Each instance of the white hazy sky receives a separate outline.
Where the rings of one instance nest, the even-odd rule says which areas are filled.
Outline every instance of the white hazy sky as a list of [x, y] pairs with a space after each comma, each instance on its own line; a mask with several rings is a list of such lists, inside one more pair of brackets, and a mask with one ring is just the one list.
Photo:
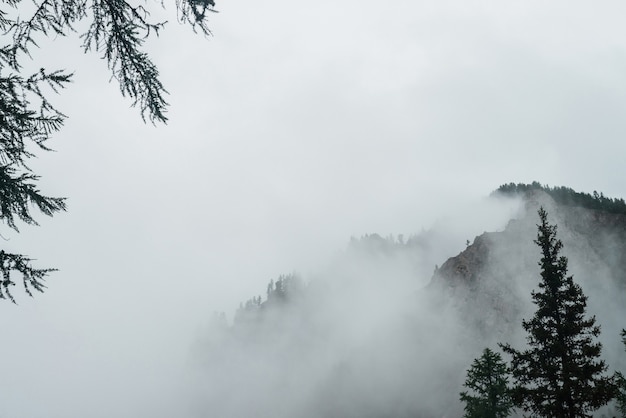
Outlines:
[[35, 65], [76, 70], [75, 82], [57, 101], [70, 119], [49, 145], [59, 152], [43, 154], [32, 164], [45, 194], [68, 197], [68, 213], [41, 220], [41, 228], [23, 227], [21, 235], [3, 229], [4, 248], [32, 255], [40, 265], [60, 268], [48, 279], [49, 291], [30, 300], [15, 286], [19, 306], [0, 303], [3, 369], [0, 379], [1, 417], [136, 417], [147, 403], [164, 397], [163, 382], [182, 365], [194, 335], [214, 310], [231, 313], [239, 302], [264, 291], [267, 281], [295, 269], [307, 273], [343, 247], [351, 237], [373, 232], [410, 235], [443, 220], [465, 221], [469, 239], [503, 219], [468, 209], [501, 183], [536, 181], [626, 197], [624, 162], [626, 151], [626, 4], [621, 1], [463, 1], [277, 0], [271, 2], [219, 1], [210, 25], [215, 35], [206, 39], [175, 23], [173, 3], [161, 14], [171, 22], [161, 36], [147, 43], [171, 97], [168, 126], [143, 125], [136, 109], [131, 110], [96, 54], [82, 55], [77, 38], [55, 39], [34, 54]]

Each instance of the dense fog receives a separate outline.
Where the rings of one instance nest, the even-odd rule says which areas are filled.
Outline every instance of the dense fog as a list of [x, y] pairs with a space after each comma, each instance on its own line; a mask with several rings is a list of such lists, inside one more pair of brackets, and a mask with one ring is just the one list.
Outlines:
[[[195, 344], [190, 368], [193, 372], [194, 416], [205, 416], [209, 413], [225, 417], [257, 416], [268, 417], [348, 417], [415, 416], [416, 412], [430, 416], [458, 414], [457, 396], [459, 373], [480, 348], [478, 336], [468, 331], [458, 317], [454, 305], [428, 287], [434, 268], [445, 260], [441, 253], [465, 244], [464, 234], [477, 226], [468, 224], [462, 229], [460, 220], [455, 219], [447, 227], [443, 225], [409, 237], [382, 237], [376, 234], [355, 239], [324, 268], [309, 277], [300, 277], [297, 272], [287, 276], [286, 283], [291, 285], [284, 300], [272, 299], [261, 308], [254, 304], [240, 310], [231, 329], [218, 314], [212, 326]], [[474, 210], [489, 212], [491, 228], [503, 228], [509, 213], [515, 210], [513, 202], [484, 202]]]
[[[539, 182], [626, 197], [622, 172], [626, 145], [625, 2], [614, 0], [598, 3], [576, 0], [508, 2], [489, 0], [396, 1], [384, 3], [368, 0], [272, 1], [218, 1], [209, 23], [214, 36], [204, 37], [177, 23], [175, 2], [146, 4], [154, 21], [169, 21], [159, 35], [145, 40], [145, 51], [154, 61], [169, 92], [168, 125], [144, 124], [129, 98], [121, 97], [105, 61], [97, 54], [83, 54], [77, 35], [40, 37], [31, 59], [23, 60], [25, 71], [62, 68], [76, 73], [73, 84], [50, 99], [69, 118], [48, 144], [55, 152], [40, 152], [27, 163], [42, 178], [35, 184], [46, 195], [67, 197], [68, 211], [50, 218], [36, 213], [37, 227], [20, 224], [20, 232], [1, 229], [2, 250], [29, 255], [37, 268], [59, 268], [47, 278], [45, 293], [26, 296], [19, 282], [13, 288], [17, 303], [0, 302], [2, 418], [270, 417], [459, 417], [459, 395], [467, 368], [486, 346], [497, 349], [497, 342], [525, 343], [520, 321], [534, 312], [529, 293], [537, 286], [536, 206], [485, 197], [502, 182]], [[626, 371], [625, 356], [617, 331], [625, 327], [623, 278], [626, 235], [618, 224], [601, 224], [593, 213], [544, 203], [552, 221], [558, 224], [571, 272], [589, 297], [588, 311], [602, 324], [603, 355], [611, 368]], [[453, 274], [460, 265], [479, 267], [470, 281]], [[284, 299], [275, 289], [282, 276], [289, 289]], [[465, 251], [460, 264], [444, 265], [447, 259]], [[273, 281], [275, 297], [268, 303], [267, 285]]]
[[[213, 324], [195, 344], [191, 362], [193, 417], [214, 414], [224, 417], [258, 416], [263, 417], [458, 417], [463, 413], [458, 397], [469, 364], [486, 347], [498, 350], [497, 342], [510, 342], [522, 347], [525, 338], [520, 319], [530, 317], [534, 311], [529, 294], [539, 281], [539, 250], [535, 244], [538, 201], [521, 206], [505, 232], [485, 234], [468, 246], [467, 252], [477, 251], [482, 265], [475, 271], [481, 275], [474, 281], [456, 282], [437, 273], [430, 284], [436, 251], [451, 236], [432, 230], [406, 239], [373, 235], [353, 240], [347, 249], [315, 277], [303, 278], [294, 273], [283, 277], [282, 293], [269, 289], [267, 294], [242, 305], [231, 328], [224, 317], [216, 314]], [[604, 354], [612, 369], [622, 369], [626, 363], [618, 335], [624, 317], [624, 277], [605, 261], [615, 257], [595, 253], [590, 238], [568, 229], [560, 210], [547, 195], [537, 197], [552, 213], [552, 222], [559, 222], [566, 255], [571, 258], [570, 271], [590, 298], [588, 314], [596, 316], [603, 329]], [[499, 201], [494, 198], [492, 204], [506, 214], [518, 201]], [[485, 240], [491, 241], [488, 252], [480, 247]], [[607, 248], [620, 248], [616, 243], [607, 243]]]
[[[149, 291], [144, 301], [135, 300], [136, 310], [120, 305], [107, 306], [105, 317], [96, 308], [82, 304], [84, 311], [67, 312], [65, 323], [59, 321], [61, 313], [47, 319], [38, 314], [38, 299], [18, 306], [19, 320], [6, 323], [7, 351], [21, 338], [31, 341], [4, 370], [14, 381], [4, 391], [12, 400], [8, 415], [19, 416], [24, 409], [32, 416], [63, 416], [67, 411], [105, 417], [113, 412], [119, 416], [244, 417], [456, 417], [463, 413], [459, 397], [467, 368], [486, 346], [496, 350], [500, 341], [523, 347], [522, 318], [529, 318], [535, 310], [529, 294], [539, 283], [539, 250], [535, 244], [538, 205], [544, 205], [564, 244], [563, 254], [570, 258], [570, 272], [589, 297], [587, 314], [596, 316], [602, 328], [603, 357], [612, 370], [626, 370], [626, 357], [618, 335], [624, 324], [626, 297], [623, 269], [624, 224], [610, 223], [616, 218], [586, 209], [558, 205], [548, 197], [540, 194], [528, 200], [495, 197], [465, 202], [458, 216], [450, 215], [414, 234], [396, 235], [367, 234], [346, 239], [345, 245], [316, 267], [300, 273], [296, 265], [285, 266], [284, 273], [262, 279], [226, 311], [217, 310], [209, 303], [187, 324], [178, 319], [190, 311], [174, 298], [142, 316], [142, 304], [153, 303]], [[469, 277], [464, 277], [463, 265], [471, 269]], [[46, 404], [52, 413], [39, 412]]]

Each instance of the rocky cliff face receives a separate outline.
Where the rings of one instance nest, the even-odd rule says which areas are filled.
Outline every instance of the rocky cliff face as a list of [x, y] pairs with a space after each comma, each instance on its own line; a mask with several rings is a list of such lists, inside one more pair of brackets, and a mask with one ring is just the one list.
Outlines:
[[[558, 225], [558, 236], [564, 243], [563, 254], [569, 258], [570, 272], [588, 297], [588, 314], [595, 315], [602, 328], [603, 356], [612, 370], [626, 371], [626, 359], [618, 332], [626, 326], [626, 216], [558, 204], [543, 191], [535, 190], [525, 195], [523, 208], [502, 230], [482, 233], [459, 254], [447, 260], [435, 273], [425, 290], [421, 277], [429, 277], [433, 263], [442, 255], [429, 246], [437, 239], [436, 231], [404, 240], [371, 235], [353, 241], [345, 254], [339, 255], [326, 271], [306, 284], [292, 274], [271, 282], [265, 303], [257, 296], [241, 307], [238, 320], [230, 328], [224, 319], [197, 349], [195, 395], [200, 416], [289, 418], [356, 417], [360, 418], [399, 417], [458, 417], [464, 413], [459, 396], [469, 366], [486, 346], [497, 351], [499, 342], [521, 347], [526, 337], [520, 322], [534, 313], [531, 292], [539, 282], [539, 249], [533, 242], [537, 234], [537, 210], [541, 205], [548, 211], [550, 222]], [[602, 410], [596, 416], [614, 416]]]
[[522, 318], [527, 318], [535, 311], [529, 295], [539, 282], [539, 248], [533, 243], [536, 236], [537, 210], [541, 205], [548, 211], [550, 222], [558, 225], [558, 236], [564, 243], [563, 254], [569, 259], [569, 271], [587, 294], [590, 313], [597, 315], [605, 333], [615, 333], [622, 327], [626, 326], [626, 288], [626, 215], [558, 204], [545, 192], [536, 189], [523, 196], [525, 207], [516, 219], [512, 219], [503, 231], [486, 232], [479, 236], [458, 255], [449, 259], [435, 272], [429, 287], [441, 291], [450, 297], [464, 319], [490, 338], [512, 337], [518, 329]]

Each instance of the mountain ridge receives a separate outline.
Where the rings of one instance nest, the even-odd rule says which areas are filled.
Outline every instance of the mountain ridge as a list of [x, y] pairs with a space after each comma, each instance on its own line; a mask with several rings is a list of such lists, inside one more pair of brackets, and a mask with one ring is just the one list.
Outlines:
[[[206, 373], [197, 387], [211, 386], [212, 391], [199, 394], [203, 403], [227, 418], [250, 416], [250, 409], [259, 417], [319, 418], [332, 416], [370, 418], [386, 416], [437, 418], [463, 415], [458, 396], [466, 369], [485, 347], [496, 348], [498, 343], [525, 344], [520, 320], [530, 317], [534, 309], [530, 295], [539, 282], [539, 251], [533, 241], [537, 237], [538, 207], [545, 207], [564, 244], [563, 253], [570, 261], [570, 272], [589, 297], [588, 308], [602, 326], [601, 341], [610, 367], [626, 371], [626, 359], [618, 336], [626, 318], [626, 214], [557, 202], [548, 192], [535, 187], [518, 194], [509, 193], [494, 195], [495, 199], [521, 198], [518, 212], [501, 229], [480, 234], [455, 256], [449, 258], [425, 281], [419, 279], [432, 257], [424, 256], [429, 250], [428, 234], [404, 239], [371, 234], [351, 241], [347, 251], [323, 273], [307, 282], [295, 272], [270, 282], [265, 301], [259, 295], [241, 306], [232, 325], [226, 324], [223, 318], [205, 344], [200, 346], [201, 367]], [[232, 393], [248, 393], [247, 403], [233, 402]], [[279, 393], [281, 402], [274, 403]]]

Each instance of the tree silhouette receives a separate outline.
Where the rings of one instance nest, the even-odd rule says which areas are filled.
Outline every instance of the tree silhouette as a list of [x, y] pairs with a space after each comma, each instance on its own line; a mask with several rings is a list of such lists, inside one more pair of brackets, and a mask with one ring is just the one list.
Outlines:
[[[617, 403], [617, 407], [623, 417], [626, 417], [626, 377], [620, 372], [616, 372], [616, 383], [618, 387], [618, 391], [616, 397]], [[622, 338], [622, 342], [626, 350], [626, 330], [622, 330], [621, 334]]]
[[546, 211], [541, 207], [538, 212], [540, 219], [536, 243], [541, 249], [542, 257], [539, 263], [541, 267], [541, 278], [538, 291], [532, 291], [532, 297], [537, 309], [533, 317], [521, 323], [527, 334], [528, 348], [522, 351], [513, 348], [507, 344], [501, 345], [504, 351], [512, 356], [511, 368], [514, 379], [513, 398], [516, 405], [539, 416], [563, 418], [591, 417], [590, 413], [609, 402], [615, 395], [615, 386], [613, 379], [604, 375], [607, 367], [604, 361], [600, 359], [601, 343], [594, 341], [600, 333], [600, 327], [595, 324], [595, 317], [585, 317], [587, 298], [578, 284], [574, 283], [572, 276], [567, 276], [567, 258], [559, 255], [562, 248], [562, 242], [556, 238], [557, 227], [548, 223]]
[[470, 390], [470, 392], [465, 391], [460, 393], [460, 397], [461, 401], [465, 402], [465, 418], [506, 418], [513, 406], [508, 387], [508, 373], [506, 364], [503, 361], [500, 354], [495, 352], [488, 348], [485, 348], [480, 358], [475, 359], [467, 373], [467, 377], [464, 386]]

